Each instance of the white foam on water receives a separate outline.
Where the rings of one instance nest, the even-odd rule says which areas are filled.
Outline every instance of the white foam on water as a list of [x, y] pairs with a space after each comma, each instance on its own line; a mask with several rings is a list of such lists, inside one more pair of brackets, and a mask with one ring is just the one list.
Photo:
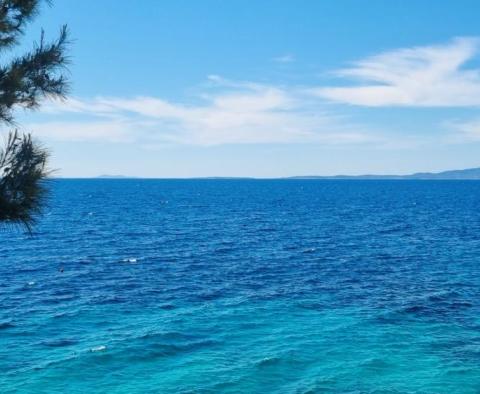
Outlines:
[[102, 345], [101, 345], [99, 346], [98, 346], [91, 348], [92, 353], [93, 352], [97, 352], [106, 350], [106, 346]]

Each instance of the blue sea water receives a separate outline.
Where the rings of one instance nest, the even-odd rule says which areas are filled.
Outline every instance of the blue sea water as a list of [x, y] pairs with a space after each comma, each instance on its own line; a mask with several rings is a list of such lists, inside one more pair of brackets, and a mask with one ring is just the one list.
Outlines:
[[22, 232], [5, 229], [0, 234], [0, 393], [422, 393], [480, 393], [480, 181], [355, 181], [292, 180], [53, 180], [51, 202], [31, 238]]

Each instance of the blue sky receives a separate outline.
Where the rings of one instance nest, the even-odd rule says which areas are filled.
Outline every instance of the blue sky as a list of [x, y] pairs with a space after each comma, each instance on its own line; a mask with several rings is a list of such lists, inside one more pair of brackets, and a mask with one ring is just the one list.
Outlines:
[[26, 43], [38, 38], [42, 26], [48, 37], [54, 37], [62, 23], [68, 24], [74, 40], [71, 50], [72, 94], [67, 102], [47, 102], [35, 113], [18, 112], [21, 126], [41, 139], [52, 151], [52, 165], [61, 176], [80, 177], [108, 174], [155, 177], [236, 176], [277, 177], [281, 176], [380, 173], [404, 173], [480, 166], [480, 28], [478, 24], [479, 3], [475, 1], [327, 1], [161, 1], [64, 0], [45, 8], [26, 34]]

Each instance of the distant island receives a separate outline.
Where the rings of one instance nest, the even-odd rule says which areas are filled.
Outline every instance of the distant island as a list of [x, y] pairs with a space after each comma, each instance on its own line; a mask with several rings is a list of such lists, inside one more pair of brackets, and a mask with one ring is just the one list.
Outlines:
[[372, 174], [360, 175], [346, 175], [324, 176], [298, 176], [290, 177], [287, 179], [360, 179], [358, 180], [365, 179], [380, 180], [384, 179], [401, 180], [405, 179], [406, 180], [480, 180], [480, 167], [478, 168], [474, 168], [459, 170], [450, 170], [436, 173], [422, 172], [406, 175], [376, 175]]
[[123, 175], [111, 175], [105, 174], [107, 175], [101, 175], [96, 177], [96, 178], [101, 179], [131, 179], [136, 177], [125, 176]]
[[[282, 177], [277, 179], [291, 179], [295, 180], [322, 179], [329, 180], [327, 179], [350, 180], [480, 180], [480, 167], [474, 168], [459, 170], [451, 170], [435, 173], [425, 172], [421, 172], [405, 175], [380, 175], [376, 174], [354, 175], [342, 175], [322, 176], [314, 175], [300, 176]], [[179, 179], [192, 179], [215, 180], [253, 180], [259, 178], [251, 177], [217, 177], [214, 176], [210, 177], [203, 177], [181, 178]], [[121, 175], [101, 175], [94, 178], [95, 179], [142, 179], [142, 177], [138, 177]]]

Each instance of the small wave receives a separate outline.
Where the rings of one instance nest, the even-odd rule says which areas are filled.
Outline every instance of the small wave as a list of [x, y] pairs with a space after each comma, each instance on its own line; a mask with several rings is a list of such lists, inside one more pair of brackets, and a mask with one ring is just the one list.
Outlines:
[[15, 326], [14, 325], [11, 321], [7, 321], [1, 322], [0, 320], [0, 330], [5, 329], [11, 328]]
[[198, 294], [197, 297], [199, 299], [203, 301], [210, 301], [215, 300], [222, 297], [222, 293], [219, 291], [209, 291], [211, 292], [206, 292]]
[[138, 262], [138, 259], [136, 258], [126, 258], [122, 260], [122, 262], [127, 263], [131, 263], [133, 264]]
[[101, 346], [97, 346], [90, 349], [91, 352], [100, 352], [106, 350], [106, 346], [104, 345], [99, 345]]
[[122, 304], [127, 302], [129, 300], [125, 297], [117, 296], [110, 296], [103, 298], [95, 299], [95, 300], [91, 302], [96, 305], [100, 305], [117, 304]]
[[277, 364], [278, 363], [282, 360], [281, 359], [280, 357], [273, 356], [275, 357], [266, 357], [255, 363], [259, 367], [263, 367]]
[[284, 247], [283, 245], [283, 250], [298, 250], [299, 248], [299, 246], [297, 245], [285, 245]]
[[270, 227], [265, 227], [263, 228], [257, 229], [256, 231], [265, 233], [269, 233], [276, 232], [277, 230], [276, 228]]
[[168, 332], [148, 332], [138, 336], [134, 339], [141, 340], [166, 341], [193, 341], [199, 338], [197, 335], [194, 335], [176, 331], [170, 331]]
[[386, 360], [378, 358], [369, 358], [360, 362], [360, 365], [365, 368], [369, 369], [378, 370], [385, 369], [390, 367], [390, 365]]
[[429, 309], [424, 306], [420, 305], [414, 305], [403, 308], [401, 311], [408, 314], [417, 314], [426, 312]]
[[152, 337], [148, 339], [143, 338], [143, 340], [131, 345], [127, 351], [131, 359], [135, 361], [147, 361], [165, 357], [169, 357], [195, 352], [201, 349], [210, 348], [219, 344], [219, 341], [207, 339], [201, 340], [189, 341], [181, 343], [177, 341], [172, 341], [164, 339], [160, 341]]
[[23, 266], [25, 267], [21, 267], [16, 270], [17, 274], [24, 273], [30, 273], [39, 271], [39, 269], [35, 267], [27, 266]]
[[404, 319], [400, 312], [395, 311], [393, 312], [387, 312], [379, 315], [375, 317], [375, 319], [376, 323], [381, 324], [397, 324]]
[[428, 295], [427, 300], [431, 302], [437, 302], [448, 301], [452, 299], [455, 299], [462, 296], [461, 295], [460, 293], [454, 290], [447, 290], [449, 291], [438, 292]]
[[298, 306], [303, 309], [319, 311], [322, 310], [324, 310], [326, 305], [324, 303], [311, 301], [303, 301], [298, 303]]
[[74, 316], [78, 315], [79, 311], [78, 310], [74, 310], [72, 311], [64, 311], [53, 314], [51, 317], [56, 319], [59, 318], [70, 318]]
[[42, 300], [42, 303], [46, 305], [55, 305], [74, 300], [78, 298], [78, 296], [74, 294], [68, 294], [60, 296], [56, 296]]
[[172, 304], [163, 304], [159, 306], [161, 308], [159, 309], [167, 310], [171, 310], [176, 309], [176, 306]]
[[452, 317], [452, 313], [457, 313], [461, 311], [468, 310], [474, 306], [472, 302], [460, 300], [440, 300], [442, 301], [428, 302], [423, 302], [407, 305], [397, 311], [403, 314], [420, 317], [424, 317], [440, 319], [446, 318], [448, 314]]
[[10, 375], [15, 375], [21, 372], [36, 371], [40, 371], [51, 367], [60, 365], [64, 366], [66, 362], [76, 359], [79, 355], [76, 353], [71, 353], [70, 355], [58, 359], [46, 361], [41, 362], [41, 363], [26, 367], [21, 369], [17, 369], [12, 371], [9, 371], [5, 374]]
[[73, 345], [77, 343], [78, 341], [71, 339], [60, 339], [58, 340], [54, 340], [46, 341], [42, 342], [43, 345], [49, 347], [64, 347]]

